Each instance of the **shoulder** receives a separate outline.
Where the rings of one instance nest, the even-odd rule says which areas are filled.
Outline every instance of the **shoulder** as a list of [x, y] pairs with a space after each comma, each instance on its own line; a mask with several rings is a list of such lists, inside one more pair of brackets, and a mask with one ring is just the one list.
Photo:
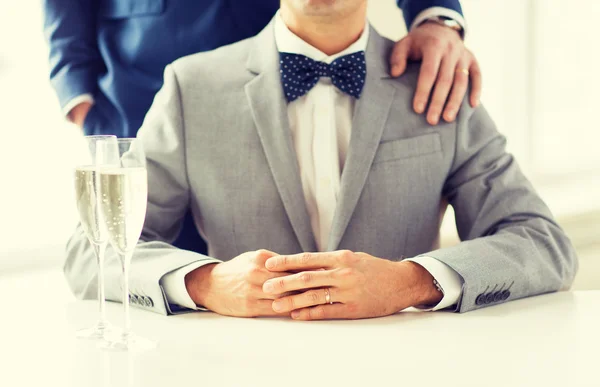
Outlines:
[[412, 61], [408, 63], [406, 68], [403, 74], [399, 77], [395, 78], [396, 82], [399, 86], [406, 87], [416, 91], [420, 69], [421, 67], [421, 61]]
[[[367, 55], [369, 59], [369, 65], [374, 65], [373, 69], [377, 75], [381, 74], [384, 78], [388, 78], [396, 87], [405, 89], [416, 90], [419, 73], [421, 65], [421, 61], [410, 61], [407, 66], [404, 72], [400, 77], [392, 78], [390, 74], [390, 62], [395, 44], [395, 42], [383, 36], [375, 29], [371, 27], [370, 34], [369, 45], [367, 48]], [[367, 71], [370, 71], [368, 67]]]
[[[405, 92], [403, 95], [407, 98], [411, 99], [411, 104], [417, 89], [417, 87], [421, 70], [421, 61], [413, 61], [409, 62], [405, 71], [399, 78], [392, 78], [394, 85]], [[472, 108], [469, 102], [469, 97], [471, 89], [470, 84], [460, 105], [459, 114], [471, 116], [476, 110]], [[436, 87], [434, 85], [430, 94], [430, 100]]]
[[182, 57], [173, 62], [170, 66], [174, 73], [181, 88], [183, 89], [191, 87], [197, 84], [201, 84], [205, 87], [212, 85], [220, 85], [221, 88], [227, 84], [245, 81], [249, 78], [250, 74], [245, 68], [248, 56], [251, 49], [253, 38], [249, 38], [239, 42], [216, 49], [211, 51], [198, 53]]

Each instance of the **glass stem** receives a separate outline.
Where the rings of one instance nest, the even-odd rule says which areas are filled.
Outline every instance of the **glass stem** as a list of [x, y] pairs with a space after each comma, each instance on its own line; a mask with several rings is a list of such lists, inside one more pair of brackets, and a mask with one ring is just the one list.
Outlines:
[[105, 251], [108, 243], [104, 242], [99, 244], [93, 244], [97, 259], [98, 269], [98, 286], [97, 284], [98, 292], [99, 314], [100, 316], [98, 324], [100, 328], [106, 327], [105, 292], [104, 265]]
[[123, 294], [124, 316], [124, 325], [123, 336], [124, 342], [128, 340], [131, 330], [130, 310], [129, 289], [129, 272], [131, 261], [132, 256], [132, 252], [128, 252], [123, 255], [122, 264], [123, 276], [122, 274], [123, 286]]

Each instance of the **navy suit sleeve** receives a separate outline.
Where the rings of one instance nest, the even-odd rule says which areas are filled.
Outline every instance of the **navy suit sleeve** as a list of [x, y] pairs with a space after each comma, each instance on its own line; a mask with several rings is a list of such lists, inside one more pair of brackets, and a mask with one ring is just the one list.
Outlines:
[[441, 7], [450, 9], [462, 14], [462, 9], [459, 0], [397, 0], [398, 6], [402, 9], [407, 29], [411, 26], [418, 14], [427, 9], [433, 7]]
[[50, 74], [50, 80], [58, 96], [62, 108], [73, 98], [86, 93], [94, 94], [97, 88], [97, 75], [103, 70], [104, 65], [97, 46], [96, 28], [97, 0], [44, 0], [44, 34], [49, 44]]

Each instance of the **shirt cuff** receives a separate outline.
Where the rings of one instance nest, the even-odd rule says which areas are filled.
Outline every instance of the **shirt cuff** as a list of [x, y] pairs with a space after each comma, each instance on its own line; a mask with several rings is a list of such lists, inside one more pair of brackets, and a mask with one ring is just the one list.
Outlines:
[[214, 259], [210, 259], [206, 260], [198, 261], [182, 267], [164, 275], [160, 281], [165, 293], [168, 303], [192, 310], [207, 310], [206, 308], [198, 307], [194, 302], [189, 294], [185, 285], [185, 276], [189, 273], [198, 268], [208, 264], [221, 263], [221, 261]]
[[420, 265], [430, 273], [442, 288], [444, 295], [441, 301], [435, 306], [426, 308], [416, 307], [419, 311], [434, 311], [443, 309], [457, 304], [462, 294], [462, 288], [463, 282], [459, 274], [447, 265], [438, 260], [437, 259], [425, 256], [415, 257], [417, 258], [406, 259]]
[[90, 102], [88, 103], [94, 104], [95, 100], [91, 94], [82, 94], [72, 99], [64, 106], [62, 110], [65, 117], [68, 117], [69, 114], [73, 108], [81, 103], [86, 102]]
[[432, 7], [424, 10], [417, 15], [410, 27], [409, 30], [412, 30], [417, 27], [428, 19], [440, 16], [448, 17], [454, 20], [460, 24], [464, 31], [463, 36], [466, 34], [467, 27], [465, 18], [458, 12], [451, 9], [446, 8], [442, 7]]

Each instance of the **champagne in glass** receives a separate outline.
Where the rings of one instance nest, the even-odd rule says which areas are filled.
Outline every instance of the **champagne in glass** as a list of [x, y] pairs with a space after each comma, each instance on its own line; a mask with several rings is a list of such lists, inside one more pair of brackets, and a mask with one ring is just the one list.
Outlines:
[[120, 159], [120, 167], [102, 169], [99, 174], [100, 190], [102, 195], [101, 208], [106, 226], [109, 241], [120, 256], [123, 274], [122, 282], [125, 327], [121, 334], [114, 338], [108, 340], [101, 346], [106, 349], [123, 350], [140, 350], [149, 349], [155, 346], [153, 342], [135, 335], [131, 331], [129, 304], [129, 274], [132, 256], [141, 234], [146, 214], [147, 198], [147, 175], [145, 155], [141, 145], [136, 139], [118, 139]]
[[140, 237], [145, 218], [147, 201], [147, 172], [145, 167], [133, 167], [131, 168], [107, 169], [100, 173], [100, 182], [103, 199], [102, 205], [109, 239], [114, 249], [123, 254], [132, 253]]
[[104, 255], [108, 240], [108, 236], [100, 206], [100, 198], [98, 174], [99, 170], [110, 165], [118, 165], [119, 158], [117, 138], [113, 136], [88, 136], [84, 138], [88, 151], [88, 159], [75, 167], [75, 180], [76, 202], [82, 227], [95, 251], [98, 269], [98, 279], [97, 288], [99, 308], [99, 319], [93, 327], [77, 331], [77, 337], [89, 339], [102, 339], [110, 329], [105, 314], [104, 269]]
[[96, 166], [88, 165], [75, 167], [75, 176], [76, 201], [80, 219], [80, 223], [90, 242], [96, 246], [101, 245], [105, 245], [108, 240], [106, 228], [99, 205], [100, 205], [98, 187], [96, 183], [98, 175]]

